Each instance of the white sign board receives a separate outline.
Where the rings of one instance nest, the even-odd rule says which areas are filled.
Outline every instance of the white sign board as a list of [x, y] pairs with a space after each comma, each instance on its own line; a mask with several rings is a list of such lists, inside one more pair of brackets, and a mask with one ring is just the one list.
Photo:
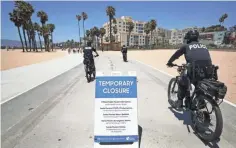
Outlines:
[[132, 72], [133, 75], [129, 76], [97, 76], [96, 79], [95, 105], [95, 113], [94, 136], [94, 148], [138, 148], [138, 144], [139, 138], [138, 134], [137, 109], [137, 79]]

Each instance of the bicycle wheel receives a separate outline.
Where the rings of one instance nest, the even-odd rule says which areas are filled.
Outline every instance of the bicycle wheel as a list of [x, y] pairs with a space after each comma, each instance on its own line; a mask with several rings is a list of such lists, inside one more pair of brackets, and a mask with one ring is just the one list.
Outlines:
[[[205, 99], [204, 100], [206, 103], [205, 107], [202, 109], [200, 109], [191, 113], [192, 127], [195, 132], [203, 139], [206, 141], [210, 142], [216, 140], [221, 136], [223, 127], [223, 120], [221, 111], [218, 105], [213, 99], [203, 95], [200, 95], [201, 99]], [[198, 102], [196, 105], [197, 109], [198, 107]], [[215, 129], [214, 126], [214, 124], [215, 125]], [[215, 124], [214, 123], [212, 122], [215, 122]]]
[[91, 80], [91, 75], [89, 70], [89, 66], [86, 66], [85, 69], [87, 82], [89, 83]]
[[177, 95], [178, 91], [178, 86], [176, 78], [172, 78], [169, 82], [168, 89], [168, 101], [171, 106], [171, 107], [176, 108], [176, 104], [175, 106], [176, 103], [175, 103], [178, 99]]

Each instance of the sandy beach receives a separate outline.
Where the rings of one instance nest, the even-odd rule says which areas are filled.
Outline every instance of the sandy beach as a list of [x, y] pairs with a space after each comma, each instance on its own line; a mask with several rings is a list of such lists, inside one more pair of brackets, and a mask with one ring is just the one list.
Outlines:
[[[218, 74], [219, 76], [219, 80], [227, 84], [228, 89], [227, 96], [224, 98], [236, 104], [236, 65], [235, 67], [236, 61], [236, 52], [213, 51], [212, 51], [210, 53], [214, 64], [219, 66]], [[160, 50], [134, 51], [129, 51], [128, 55], [128, 59], [133, 59], [138, 60], [151, 66], [161, 70], [175, 76], [176, 75], [178, 74], [175, 68], [167, 68], [166, 64], [169, 59], [171, 56], [175, 51], [176, 50], [162, 50], [158, 49]], [[183, 64], [185, 60], [183, 56], [174, 62], [177, 64]], [[119, 52], [111, 52], [109, 53], [114, 54], [121, 55], [121, 53]]]
[[28, 65], [29, 65], [41, 62], [50, 60], [55, 58], [59, 58], [64, 56], [67, 55], [67, 52], [58, 51], [50, 52], [22, 52], [22, 50], [17, 50], [11, 51], [1, 50], [1, 71], [23, 66]]

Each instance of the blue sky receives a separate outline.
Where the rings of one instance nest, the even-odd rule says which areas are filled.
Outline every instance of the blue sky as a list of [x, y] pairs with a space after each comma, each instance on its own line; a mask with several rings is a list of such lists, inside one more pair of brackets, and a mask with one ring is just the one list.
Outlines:
[[[134, 19], [138, 20], [147, 21], [151, 19], [157, 19], [157, 25], [164, 28], [171, 29], [176, 28], [181, 29], [186, 27], [195, 26], [199, 26], [199, 27], [212, 25], [214, 24], [218, 24], [218, 20], [220, 16], [224, 13], [228, 13], [229, 16], [224, 25], [228, 27], [236, 25], [236, 21], [235, 17], [236, 13], [235, 5], [236, 7], [236, 2], [183, 2], [160, 2], [156, 1], [142, 2], [123, 2], [125, 1], [114, 2], [108, 1], [94, 2], [70, 1], [72, 2], [60, 1], [30, 1], [34, 8], [36, 12], [41, 10], [45, 11], [49, 15], [49, 19], [48, 23], [54, 23], [56, 27], [54, 34], [54, 41], [57, 42], [64, 41], [70, 39], [78, 40], [78, 30], [77, 21], [75, 17], [76, 14], [79, 14], [84, 11], [88, 14], [88, 19], [85, 23], [85, 28], [88, 29], [94, 26], [101, 27], [109, 19], [106, 15], [105, 10], [108, 5], [115, 7], [116, 11], [116, 17], [126, 16], [130, 16]], [[5, 1], [1, 3], [1, 38], [6, 39], [19, 40], [17, 29], [12, 22], [10, 22], [8, 13], [13, 10], [14, 6], [14, 1]], [[39, 23], [39, 18], [36, 17], [36, 13], [33, 13], [32, 20]]]

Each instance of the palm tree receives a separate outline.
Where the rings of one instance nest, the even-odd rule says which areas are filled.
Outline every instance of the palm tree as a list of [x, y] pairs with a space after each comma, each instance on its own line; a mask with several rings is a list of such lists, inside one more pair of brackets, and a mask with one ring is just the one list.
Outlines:
[[81, 42], [80, 35], [80, 24], [81, 16], [80, 15], [76, 15], [76, 17], [78, 21], [79, 33], [79, 44]]
[[152, 19], [150, 22], [150, 26], [151, 38], [151, 42], [152, 40], [152, 34], [154, 30], [155, 30], [157, 25], [155, 20]]
[[100, 46], [97, 44], [99, 44], [98, 39], [100, 35], [101, 34], [99, 29], [96, 27], [94, 27], [96, 39], [96, 47]]
[[31, 51], [31, 42], [30, 31], [32, 26], [30, 24], [26, 23], [25, 26], [26, 32], [28, 39], [30, 51]]
[[[85, 20], [89, 19], [88, 18], [88, 15], [84, 12], [82, 12], [83, 26], [84, 40], [85, 38], [85, 29], [84, 24]], [[85, 43], [85, 40], [84, 41]]]
[[205, 32], [206, 28], [204, 27], [202, 27], [201, 30], [201, 32]]
[[41, 34], [40, 36], [41, 28], [38, 23], [34, 23], [34, 28], [36, 31], [37, 32], [40, 44], [41, 51], [43, 51], [42, 47], [41, 38], [40, 39]]
[[134, 27], [134, 23], [132, 21], [128, 21], [130, 22], [127, 22], [128, 30], [128, 40], [127, 43], [129, 47], [129, 43], [131, 32], [133, 31]]
[[[40, 19], [41, 25], [42, 23], [42, 29], [44, 26], [44, 31], [46, 31], [47, 30], [45, 26], [45, 24], [48, 20], [48, 16], [46, 12], [42, 11], [38, 11], [40, 12], [37, 12], [37, 17], [41, 18]], [[43, 34], [44, 39], [45, 51], [49, 51], [50, 50], [45, 48], [48, 47], [47, 42], [47, 38], [44, 37], [48, 37], [44, 35]]]
[[52, 47], [52, 52], [53, 50], [53, 32], [55, 29], [55, 25], [53, 24], [48, 24], [51, 37], [52, 43], [51, 41]]
[[106, 42], [109, 42], [109, 38], [107, 36], [105, 39]]
[[23, 1], [19, 2], [19, 1], [15, 3], [17, 8], [21, 11], [21, 14], [23, 18], [27, 34], [30, 47], [30, 52], [32, 49], [31, 47], [34, 46], [34, 51], [36, 48], [34, 43], [35, 41], [34, 31], [33, 28], [34, 30], [32, 23], [31, 17], [34, 12], [34, 8], [33, 7], [30, 3]]
[[116, 26], [117, 23], [116, 18], [113, 18], [112, 21], [115, 26], [113, 26], [113, 31], [115, 40], [114, 40], [116, 43], [117, 36], [116, 38], [117, 31], [118, 33], [117, 28], [117, 24]]
[[45, 44], [44, 47], [45, 45], [45, 51], [46, 51], [50, 52], [49, 45], [49, 38], [48, 37], [50, 33], [49, 26], [47, 25], [43, 25], [41, 29], [41, 34], [43, 35]]
[[113, 24], [117, 24], [116, 18], [114, 18], [112, 19], [113, 23]]
[[37, 12], [37, 17], [41, 18], [40, 19], [41, 24], [42, 22], [42, 26], [46, 24], [45, 23], [48, 21], [48, 17], [47, 13], [41, 10], [42, 11]]
[[220, 25], [222, 25], [223, 19], [223, 17], [220, 17], [219, 20]]
[[23, 50], [24, 53], [25, 51], [24, 46], [20, 30], [20, 28], [22, 25], [22, 19], [19, 14], [19, 10], [18, 12], [15, 8], [12, 13], [9, 13], [10, 17], [10, 20], [14, 23], [18, 30], [18, 32], [22, 46]]
[[[28, 50], [26, 36], [25, 34], [27, 33], [28, 38], [30, 41], [29, 32], [29, 21], [31, 16], [34, 11], [32, 6], [28, 3], [24, 1], [15, 1], [15, 6], [19, 13], [19, 16], [22, 18], [23, 32], [25, 43], [26, 50], [28, 53]], [[30, 49], [31, 51], [31, 46]]]
[[117, 30], [117, 26], [113, 26], [113, 32], [115, 37], [115, 41], [116, 43], [116, 38]]
[[144, 31], [146, 34], [145, 39], [146, 39], [145, 43], [147, 47], [148, 43], [148, 35], [150, 32], [150, 22], [146, 22], [148, 23], [145, 23], [144, 27]]
[[112, 41], [112, 19], [113, 19], [115, 15], [115, 11], [116, 11], [114, 7], [110, 6], [109, 5], [106, 9], [106, 13], [108, 17], [109, 15], [109, 19], [110, 25], [109, 23], [110, 27], [110, 44]]
[[97, 36], [98, 37], [100, 34], [99, 29], [97, 27], [93, 27], [92, 29], [91, 27], [90, 34], [91, 35], [93, 44], [94, 44], [95, 44], [96, 47], [96, 41], [95, 43], [94, 43], [94, 39], [95, 41]]
[[222, 15], [219, 19], [220, 24], [221, 26], [224, 22], [227, 17], [228, 19], [228, 14], [226, 13]]
[[104, 28], [100, 28], [100, 32], [101, 40], [102, 50], [103, 52], [103, 38], [106, 33], [106, 30]]
[[33, 41], [34, 49], [37, 53], [38, 51], [36, 39], [36, 32], [35, 34], [36, 30], [34, 23], [31, 22], [32, 30], [31, 29], [31, 34]]

